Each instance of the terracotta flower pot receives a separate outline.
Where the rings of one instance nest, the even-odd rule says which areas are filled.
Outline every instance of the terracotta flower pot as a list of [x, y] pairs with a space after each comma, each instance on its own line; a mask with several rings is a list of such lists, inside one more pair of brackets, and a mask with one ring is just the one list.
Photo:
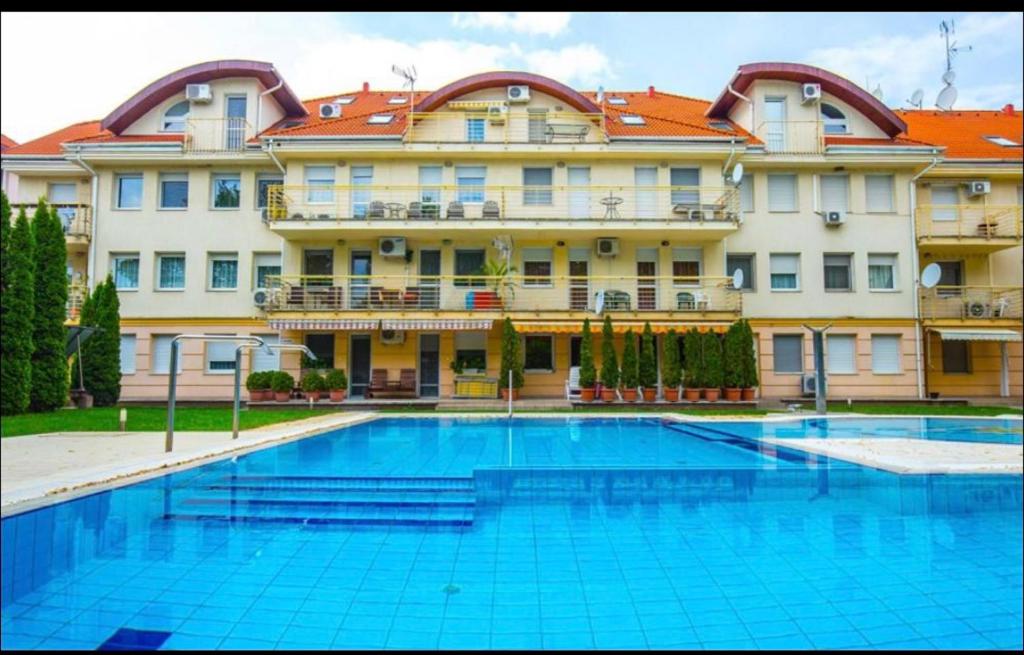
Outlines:
[[315, 402], [319, 401], [320, 397], [320, 391], [309, 391], [305, 392], [306, 398]]
[[280, 402], [288, 402], [290, 398], [290, 392], [273, 392], [274, 397], [275, 401]]
[[591, 388], [581, 388], [580, 392], [580, 396], [581, 402], [587, 402], [585, 403], [593, 402], [595, 395], [595, 390], [592, 386]]
[[704, 388], [704, 398], [710, 402], [717, 402], [719, 399], [721, 390], [717, 388]]
[[601, 399], [605, 402], [611, 403], [616, 400], [616, 390], [612, 388], [602, 388], [601, 393]]
[[644, 387], [642, 393], [644, 402], [649, 403], [655, 402], [657, 393], [657, 387], [648, 388]]
[[740, 388], [725, 388], [724, 392], [726, 401], [730, 401], [734, 402], [740, 400], [742, 392]]
[[269, 389], [262, 389], [251, 392], [252, 399], [259, 402], [268, 401], [273, 399], [273, 391]]
[[637, 392], [635, 388], [623, 388], [621, 393], [624, 401], [627, 402], [635, 402], [637, 398]]
[[744, 401], [751, 401], [755, 400], [755, 388], [743, 388], [741, 391], [741, 399]]
[[688, 387], [684, 389], [684, 396], [685, 400], [691, 402], [697, 402], [700, 398], [701, 392], [701, 388], [694, 388]]
[[331, 402], [341, 402], [345, 399], [346, 390], [342, 389], [337, 390], [330, 390], [329, 394]]
[[663, 392], [664, 394], [664, 398], [666, 402], [678, 402], [679, 398], [679, 392], [678, 388], [674, 387], [670, 388], [666, 387]]
[[[509, 389], [503, 388], [501, 391], [501, 396], [503, 400], [507, 401], [509, 398]], [[519, 389], [512, 389], [512, 400], [514, 401], [519, 399]]]

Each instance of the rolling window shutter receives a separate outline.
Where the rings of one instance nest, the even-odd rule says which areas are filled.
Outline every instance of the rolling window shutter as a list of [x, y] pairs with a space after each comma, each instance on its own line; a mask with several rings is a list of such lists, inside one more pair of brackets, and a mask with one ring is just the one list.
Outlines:
[[856, 341], [853, 335], [827, 335], [828, 373], [856, 373]]
[[[279, 351], [273, 351], [270, 355], [266, 354], [263, 348], [256, 348], [251, 351], [253, 353], [252, 362], [252, 372], [261, 371], [280, 370], [280, 356]], [[260, 335], [264, 342], [271, 344], [275, 344], [279, 343], [279, 337], [276, 335]]]
[[[168, 373], [168, 366], [172, 336], [168, 335], [158, 335], [152, 337], [151, 352], [151, 363], [150, 368], [153, 373]], [[183, 344], [179, 343], [177, 370], [179, 374], [182, 370], [182, 350]]]
[[867, 210], [870, 212], [889, 212], [893, 211], [893, 176], [889, 175], [870, 175], [865, 177]]
[[796, 211], [796, 175], [786, 174], [788, 175], [768, 175], [768, 198], [770, 211]]
[[136, 339], [136, 335], [121, 335], [120, 340], [120, 373], [127, 374], [135, 373]]
[[872, 368], [874, 373], [879, 374], [900, 373], [899, 352], [899, 345], [900, 339], [899, 335], [872, 335]]
[[846, 176], [834, 175], [824, 175], [820, 177], [821, 185], [822, 211], [839, 211], [846, 212], [848, 209], [847, 203], [848, 193], [848, 179]]

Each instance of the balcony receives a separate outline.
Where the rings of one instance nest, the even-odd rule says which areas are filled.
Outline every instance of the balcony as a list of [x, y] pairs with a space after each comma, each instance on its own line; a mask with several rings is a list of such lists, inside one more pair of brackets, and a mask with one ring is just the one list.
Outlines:
[[206, 154], [239, 153], [245, 150], [248, 140], [255, 136], [255, 130], [244, 118], [229, 117], [203, 119], [187, 118], [183, 146], [183, 152], [187, 154]]
[[[75, 250], [87, 247], [91, 238], [92, 216], [91, 205], [75, 203], [48, 203], [47, 206], [54, 210], [62, 222], [69, 250]], [[38, 205], [34, 203], [12, 204], [12, 209], [15, 214], [23, 208], [28, 216], [32, 217]]]
[[766, 154], [814, 155], [823, 154], [825, 150], [824, 137], [824, 130], [821, 121], [763, 121], [754, 132], [755, 136], [764, 142], [764, 146]]
[[986, 254], [1021, 245], [1024, 234], [1021, 205], [972, 205], [921, 205], [917, 207], [915, 219], [919, 247], [933, 254]]
[[927, 322], [941, 321], [955, 323], [1020, 323], [1022, 316], [1022, 288], [1010, 286], [940, 286], [929, 289], [923, 289], [921, 297], [921, 315], [923, 320]]
[[342, 228], [346, 234], [392, 231], [397, 233], [449, 231], [526, 230], [532, 233], [591, 230], [596, 237], [610, 230], [647, 230], [657, 233], [668, 229], [692, 231], [695, 238], [719, 239], [735, 231], [739, 225], [739, 198], [735, 187], [631, 186], [495, 186], [466, 184], [459, 186], [356, 186], [274, 185], [269, 190], [266, 214], [272, 228], [284, 234], [294, 232], [297, 238], [337, 235]]
[[659, 312], [681, 320], [705, 320], [713, 318], [735, 318], [742, 310], [742, 294], [733, 288], [729, 277], [545, 276], [510, 275], [503, 279], [482, 275], [446, 276], [375, 275], [371, 276], [276, 276], [268, 278], [267, 300], [263, 308], [270, 314], [285, 312], [320, 313], [352, 312], [364, 318], [368, 312], [384, 312], [387, 316], [420, 315], [434, 316], [444, 312], [456, 312], [463, 316], [481, 315], [485, 318], [495, 318], [506, 313], [525, 315], [581, 314], [594, 312], [601, 296], [604, 312], [627, 315]]
[[[406, 144], [453, 144], [479, 146], [483, 149], [512, 144], [527, 144], [561, 147], [604, 144], [607, 140], [604, 127], [604, 115], [566, 112], [530, 112], [512, 109], [486, 102], [456, 103], [467, 106], [465, 111], [416, 113], [406, 129], [403, 139]], [[499, 112], [495, 114], [488, 113], [488, 106], [499, 108]]]
[[84, 284], [78, 283], [70, 283], [68, 289], [68, 296], [66, 306], [66, 316], [68, 321], [77, 322], [80, 316], [82, 306], [89, 293], [88, 287]]

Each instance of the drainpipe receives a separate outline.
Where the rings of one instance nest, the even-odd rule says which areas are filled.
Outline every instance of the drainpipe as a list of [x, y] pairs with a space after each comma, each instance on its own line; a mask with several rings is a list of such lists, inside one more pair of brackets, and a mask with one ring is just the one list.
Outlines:
[[272, 69], [272, 71], [278, 79], [278, 83], [274, 86], [259, 94], [257, 102], [256, 131], [258, 133], [262, 131], [261, 120], [262, 103], [264, 96], [268, 95], [282, 88], [284, 83], [283, 78], [275, 72], [277, 71]]
[[914, 316], [915, 320], [915, 360], [917, 391], [919, 399], [924, 399], [925, 395], [924, 387], [922, 353], [922, 335], [923, 327], [920, 312], [920, 283], [919, 256], [916, 238], [916, 181], [939, 163], [939, 159], [936, 155], [929, 165], [911, 178], [909, 185], [911, 247], [912, 255]]
[[287, 174], [285, 169], [276, 156], [273, 151], [273, 145], [274, 143], [272, 139], [267, 139], [268, 147], [267, 151], [270, 157], [282, 174], [283, 175]]
[[727, 89], [730, 93], [743, 100], [750, 104], [751, 120], [751, 130], [755, 129], [756, 125], [754, 119], [754, 104], [752, 100], [735, 90], [730, 81], [727, 85]]
[[96, 227], [98, 219], [98, 175], [96, 171], [81, 159], [80, 146], [76, 151], [74, 162], [91, 174], [91, 207], [92, 215], [90, 223], [90, 237], [87, 266], [87, 289], [91, 292], [95, 285], [96, 237]]

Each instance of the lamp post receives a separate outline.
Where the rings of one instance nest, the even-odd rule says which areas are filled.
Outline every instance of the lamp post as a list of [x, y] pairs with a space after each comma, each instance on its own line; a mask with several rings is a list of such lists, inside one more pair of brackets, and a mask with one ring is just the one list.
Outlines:
[[235, 355], [235, 381], [233, 405], [232, 430], [232, 439], [237, 439], [239, 432], [240, 408], [240, 385], [241, 355], [243, 350], [261, 347], [269, 354], [273, 350], [295, 350], [303, 352], [312, 358], [316, 358], [314, 354], [307, 346], [299, 344], [279, 344], [267, 343], [262, 341], [258, 344], [250, 343], [242, 343], [236, 348]]

